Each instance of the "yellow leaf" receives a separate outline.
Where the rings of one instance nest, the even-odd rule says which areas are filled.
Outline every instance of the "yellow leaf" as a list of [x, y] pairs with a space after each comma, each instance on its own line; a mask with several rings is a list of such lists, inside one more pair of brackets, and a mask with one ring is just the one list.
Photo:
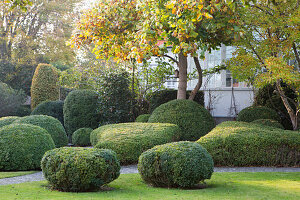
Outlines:
[[208, 13], [204, 13], [204, 16], [209, 19], [212, 19], [214, 17]]

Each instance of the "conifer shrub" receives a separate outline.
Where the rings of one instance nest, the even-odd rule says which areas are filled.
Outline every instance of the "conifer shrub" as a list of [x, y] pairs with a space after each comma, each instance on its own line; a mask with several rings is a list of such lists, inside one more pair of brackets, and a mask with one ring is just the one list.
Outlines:
[[180, 130], [178, 126], [173, 124], [157, 123], [122, 123], [120, 124], [113, 124], [102, 126], [92, 131], [91, 136], [91, 142], [94, 147], [99, 148], [110, 149], [116, 152], [118, 158], [122, 164], [128, 164], [137, 163], [139, 157], [141, 153], [157, 145], [163, 144], [179, 140], [180, 134]]
[[30, 124], [42, 127], [43, 128], [50, 134], [54, 142], [56, 147], [59, 147], [66, 146], [68, 142], [67, 136], [63, 126], [58, 120], [50, 116], [42, 115], [32, 115], [30, 116], [26, 116], [18, 119], [14, 121], [14, 124]]
[[4, 117], [0, 118], [0, 128], [4, 126], [12, 124], [13, 122], [19, 118], [20, 117], [14, 116], [6, 116], [8, 117]]
[[51, 137], [46, 130], [38, 126], [26, 124], [13, 124], [0, 128], [0, 171], [12, 171], [31, 170], [40, 169], [40, 163], [43, 156], [45, 152], [54, 148], [55, 148], [54, 143]]
[[41, 165], [42, 170], [45, 178], [49, 183], [52, 188], [62, 191], [71, 192], [81, 192], [99, 189], [102, 185], [107, 184], [114, 180], [118, 178], [120, 174], [120, 165], [118, 161], [114, 152], [110, 150], [105, 149], [101, 149], [83, 148], [77, 147], [71, 148], [65, 147], [63, 148], [59, 148], [46, 152], [42, 160]]
[[39, 64], [36, 69], [32, 80], [31, 91], [31, 108], [32, 110], [39, 104], [44, 101], [51, 100], [49, 101], [54, 101], [59, 99], [59, 88], [60, 88], [58, 84], [58, 74], [56, 70], [52, 65], [46, 64]]
[[57, 100], [59, 101], [45, 101], [39, 104], [31, 113], [31, 115], [44, 115], [51, 116], [57, 119], [63, 124], [64, 124], [63, 113], [63, 107], [64, 103], [65, 102]]
[[209, 133], [197, 141], [197, 143], [203, 146], [212, 156], [216, 166], [238, 166], [242, 167], [249, 166], [285, 166], [287, 167], [300, 166], [300, 135], [298, 131], [294, 131], [284, 130], [268, 126], [258, 124], [243, 122], [232, 122], [224, 122], [220, 124]]
[[255, 120], [250, 123], [265, 125], [266, 126], [274, 127], [277, 128], [284, 129], [283, 125], [277, 121], [276, 120], [268, 119], [257, 119], [259, 120]]
[[210, 179], [213, 172], [214, 166], [213, 160], [209, 153], [200, 145], [196, 143], [185, 141], [180, 142], [175, 142], [157, 146], [145, 152], [139, 157], [138, 168], [140, 174], [142, 178], [145, 182], [154, 186], [163, 187], [169, 187], [192, 188], [201, 181], [203, 181], [206, 179]]
[[178, 125], [181, 129], [182, 134], [179, 140], [185, 140], [194, 141], [198, 139], [206, 134], [215, 127], [215, 122], [211, 115], [204, 107], [193, 101], [189, 100], [173, 100], [161, 105], [154, 110], [150, 117], [148, 121], [150, 123], [170, 123]]
[[70, 92], [65, 100], [63, 111], [64, 115], [64, 123], [67, 133], [69, 137], [69, 141], [71, 142], [73, 132], [80, 128], [90, 128], [94, 129], [98, 127], [98, 124], [100, 120], [99, 105], [98, 96], [96, 92], [89, 90], [76, 90], [71, 92]]
[[258, 119], [270, 119], [278, 121], [280, 121], [280, 118], [276, 111], [270, 108], [262, 106], [253, 106], [245, 108], [239, 112], [237, 119], [237, 121], [251, 122]]
[[151, 115], [152, 114], [143, 114], [141, 115], [140, 115], [136, 118], [135, 122], [148, 122], [148, 120]]
[[90, 140], [90, 135], [93, 130], [94, 129], [88, 128], [81, 128], [77, 130], [72, 134], [72, 141], [73, 145], [78, 146], [84, 147], [85, 146], [89, 146], [91, 145]]

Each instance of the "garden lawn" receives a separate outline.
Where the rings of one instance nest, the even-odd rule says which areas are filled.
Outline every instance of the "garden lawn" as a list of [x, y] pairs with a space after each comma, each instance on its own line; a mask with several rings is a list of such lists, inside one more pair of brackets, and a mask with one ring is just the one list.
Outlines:
[[211, 180], [207, 181], [208, 185], [207, 189], [189, 190], [158, 188], [150, 187], [143, 183], [143, 182], [138, 174], [126, 174], [122, 175], [116, 180], [108, 185], [113, 190], [79, 193], [69, 193], [49, 190], [46, 181], [25, 183], [13, 185], [0, 186], [0, 190], [1, 200], [14, 199], [43, 199], [47, 200], [66, 199], [70, 199], [74, 200], [79, 199], [99, 199], [103, 200], [108, 199], [114, 200], [121, 199], [135, 200], [136, 199], [150, 199], [154, 200], [167, 199], [190, 199], [194, 200], [201, 199], [252, 199], [267, 199], [278, 200], [300, 199], [300, 173], [296, 172], [286, 173], [266, 172], [248, 173], [214, 173]]
[[13, 177], [26, 175], [35, 173], [38, 171], [18, 171], [16, 172], [0, 172], [0, 179], [4, 178], [8, 178]]

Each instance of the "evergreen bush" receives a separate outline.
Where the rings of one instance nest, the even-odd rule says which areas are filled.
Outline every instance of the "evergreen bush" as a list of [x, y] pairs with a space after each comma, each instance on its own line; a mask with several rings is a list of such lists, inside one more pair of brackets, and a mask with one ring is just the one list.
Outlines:
[[118, 161], [114, 152], [110, 150], [104, 149], [80, 148], [81, 147], [74, 148], [70, 148], [67, 147], [63, 148], [59, 148], [46, 152], [42, 160], [41, 165], [42, 170], [45, 178], [49, 183], [53, 189], [56, 189], [62, 191], [76, 192], [80, 192], [87, 191], [95, 189], [100, 189], [101, 185], [107, 184], [114, 180], [118, 178], [120, 174], [120, 165]]
[[203, 181], [206, 179], [210, 179], [214, 169], [214, 165], [213, 160], [209, 153], [200, 145], [196, 143], [184, 141], [185, 142], [180, 142], [170, 143], [162, 145], [157, 146], [145, 152], [139, 157], [138, 168], [140, 174], [142, 178], [145, 182], [150, 184], [154, 186], [163, 187], [169, 187], [192, 188], [201, 181]]
[[6, 116], [8, 117], [4, 117], [0, 118], [0, 128], [4, 126], [12, 124], [13, 122], [19, 118], [20, 117], [14, 116]]
[[12, 124], [7, 126], [0, 128], [0, 171], [16, 171], [31, 170], [40, 169], [40, 163], [43, 156], [45, 152], [54, 148], [55, 148], [54, 143], [51, 137], [46, 130], [38, 126], [31, 125], [27, 124]]
[[278, 121], [280, 121], [280, 118], [276, 111], [270, 108], [261, 106], [253, 106], [245, 108], [239, 112], [237, 119], [237, 121], [251, 122], [258, 119], [270, 119]]
[[148, 121], [150, 123], [172, 123], [177, 125], [181, 128], [182, 134], [179, 140], [187, 140], [194, 141], [198, 139], [206, 134], [215, 127], [215, 122], [211, 115], [204, 107], [193, 101], [189, 100], [173, 100], [169, 102], [161, 105], [154, 110], [150, 117]]
[[270, 119], [257, 119], [259, 120], [255, 120], [250, 123], [265, 125], [265, 126], [269, 126], [277, 128], [284, 129], [283, 125], [281, 124], [277, 121]]
[[149, 114], [141, 114], [143, 115], [139, 115], [136, 119], [135, 122], [148, 122], [148, 120], [151, 115]]
[[51, 116], [57, 119], [63, 124], [64, 124], [63, 113], [63, 108], [64, 102], [62, 101], [45, 101], [41, 103], [31, 112], [31, 115], [44, 115]]
[[85, 146], [91, 146], [90, 139], [90, 135], [93, 130], [94, 129], [88, 128], [81, 128], [77, 130], [72, 134], [72, 141], [73, 145], [78, 146], [84, 147]]

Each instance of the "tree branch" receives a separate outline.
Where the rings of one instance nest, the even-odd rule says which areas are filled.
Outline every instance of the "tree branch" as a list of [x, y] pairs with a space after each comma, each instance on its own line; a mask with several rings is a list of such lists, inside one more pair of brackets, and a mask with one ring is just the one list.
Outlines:
[[198, 74], [198, 81], [195, 87], [191, 93], [190, 92], [189, 100], [193, 100], [195, 97], [197, 92], [198, 92], [202, 85], [202, 71], [200, 63], [198, 57], [193, 57], [194, 61]]
[[170, 59], [177, 64], [179, 63], [176, 59], [166, 54], [165, 54], [162, 56], [169, 58]]

